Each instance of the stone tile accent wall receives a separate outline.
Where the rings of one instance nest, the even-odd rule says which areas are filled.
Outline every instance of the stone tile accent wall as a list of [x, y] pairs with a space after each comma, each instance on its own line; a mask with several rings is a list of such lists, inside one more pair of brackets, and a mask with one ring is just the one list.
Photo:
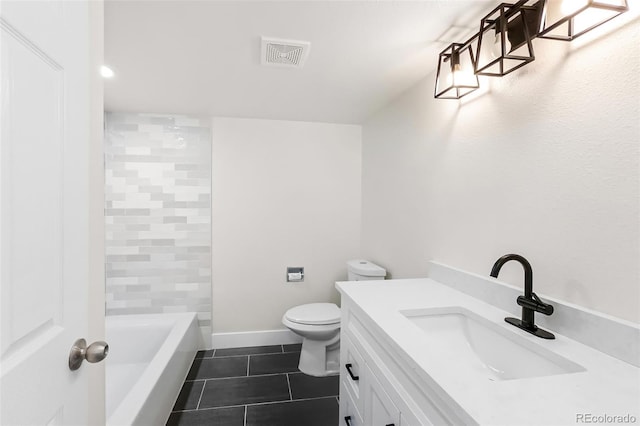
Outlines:
[[211, 137], [210, 120], [183, 116], [147, 114], [107, 113], [105, 119], [105, 152], [106, 280], [106, 315], [176, 312], [197, 312], [200, 326], [204, 336], [210, 335], [211, 319]]

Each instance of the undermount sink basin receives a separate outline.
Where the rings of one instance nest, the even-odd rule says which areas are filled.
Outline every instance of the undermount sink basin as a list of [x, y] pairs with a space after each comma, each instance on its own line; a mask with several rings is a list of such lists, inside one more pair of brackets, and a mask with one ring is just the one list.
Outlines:
[[[422, 330], [430, 345], [430, 349], [460, 374], [479, 375], [493, 381], [519, 379], [573, 373], [586, 370], [582, 367], [517, 334], [517, 330], [507, 330], [508, 324], [497, 324], [461, 307], [446, 307], [414, 310], [404, 310], [399, 312]], [[552, 345], [553, 341], [544, 343]]]

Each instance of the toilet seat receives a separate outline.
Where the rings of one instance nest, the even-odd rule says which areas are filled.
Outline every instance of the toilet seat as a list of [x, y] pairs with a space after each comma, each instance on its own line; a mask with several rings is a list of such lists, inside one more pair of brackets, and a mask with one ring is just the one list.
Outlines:
[[328, 325], [340, 323], [340, 309], [334, 303], [314, 303], [297, 306], [290, 309], [285, 313], [284, 318], [293, 323], [311, 325]]

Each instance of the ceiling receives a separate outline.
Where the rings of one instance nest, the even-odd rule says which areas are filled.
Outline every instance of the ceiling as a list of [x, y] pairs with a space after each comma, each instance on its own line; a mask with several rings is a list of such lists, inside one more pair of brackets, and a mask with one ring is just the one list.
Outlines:
[[[468, 27], [468, 34], [477, 31], [478, 17], [494, 3], [483, 0], [383, 1], [190, 1], [183, 0], [139, 1], [108, 0], [105, 4], [105, 63], [115, 71], [115, 78], [105, 81], [105, 108], [110, 111], [200, 114], [205, 115], [360, 124], [367, 117], [431, 72], [437, 66], [437, 55], [447, 44], [437, 40], [454, 25]], [[260, 62], [260, 36], [310, 41], [312, 47], [303, 69], [262, 66]]]

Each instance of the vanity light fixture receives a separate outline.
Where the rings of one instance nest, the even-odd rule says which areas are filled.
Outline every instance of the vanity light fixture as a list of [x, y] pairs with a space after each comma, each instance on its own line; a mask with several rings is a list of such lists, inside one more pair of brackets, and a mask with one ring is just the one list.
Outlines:
[[621, 14], [628, 11], [628, 0], [544, 0], [538, 37], [559, 40], [570, 41]]
[[480, 27], [475, 73], [480, 75], [493, 76], [504, 76], [527, 64], [535, 59], [531, 40], [530, 23], [535, 25], [531, 28], [536, 28], [537, 20], [537, 14], [532, 7], [533, 13], [525, 14], [525, 7], [516, 7], [506, 3], [502, 3], [482, 19]]
[[462, 44], [460, 43], [453, 43], [440, 53], [439, 58], [436, 84], [434, 97], [444, 99], [459, 99], [464, 96], [479, 88], [479, 83], [477, 75], [475, 73], [475, 62], [471, 43]]
[[[480, 30], [464, 43], [453, 43], [440, 53], [438, 64], [434, 97], [440, 99], [458, 99], [479, 88], [477, 75], [494, 76], [504, 76], [535, 60], [532, 41], [536, 37], [570, 41], [628, 10], [628, 0], [520, 0], [513, 4], [502, 3], [481, 19]], [[473, 77], [468, 73], [469, 65], [473, 65]], [[472, 51], [477, 42], [475, 57]]]

